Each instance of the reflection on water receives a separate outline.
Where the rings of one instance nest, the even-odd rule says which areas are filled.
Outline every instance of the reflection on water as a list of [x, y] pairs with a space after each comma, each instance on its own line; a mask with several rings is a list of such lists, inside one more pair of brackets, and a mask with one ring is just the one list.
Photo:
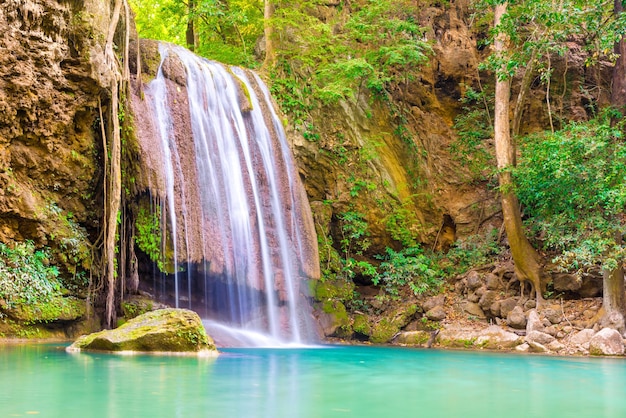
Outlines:
[[250, 349], [226, 350], [218, 359], [204, 358], [138, 356], [120, 356], [101, 354], [68, 354], [55, 345], [0, 346], [0, 417], [37, 415], [53, 417], [244, 417], [248, 418], [319, 417], [482, 417], [612, 417], [626, 417], [626, 398], [622, 394], [626, 383], [626, 362], [620, 359], [580, 359], [372, 347], [332, 347], [313, 349]]

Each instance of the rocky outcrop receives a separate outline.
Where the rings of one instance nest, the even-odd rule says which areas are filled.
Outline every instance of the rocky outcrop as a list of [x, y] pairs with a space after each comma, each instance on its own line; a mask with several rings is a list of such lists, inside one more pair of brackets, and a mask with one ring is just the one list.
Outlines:
[[616, 330], [609, 328], [603, 328], [592, 337], [589, 342], [589, 352], [593, 355], [624, 355], [624, 341], [621, 334]]
[[3, 242], [31, 240], [38, 245], [48, 245], [57, 250], [58, 263], [73, 271], [77, 264], [89, 266], [88, 233], [97, 223], [96, 208], [98, 164], [101, 142], [96, 133], [99, 101], [106, 107], [107, 101], [105, 87], [110, 76], [103, 65], [103, 53], [99, 41], [107, 29], [109, 18], [109, 3], [92, 0], [81, 2], [42, 0], [10, 0], [0, 8], [0, 238]]
[[124, 351], [160, 353], [194, 353], [206, 355], [216, 355], [217, 351], [212, 339], [207, 335], [200, 318], [196, 313], [188, 310], [170, 308], [153, 311], [140, 315], [114, 330], [107, 330], [81, 337], [66, 349], [71, 352], [86, 350], [94, 350], [118, 352]]

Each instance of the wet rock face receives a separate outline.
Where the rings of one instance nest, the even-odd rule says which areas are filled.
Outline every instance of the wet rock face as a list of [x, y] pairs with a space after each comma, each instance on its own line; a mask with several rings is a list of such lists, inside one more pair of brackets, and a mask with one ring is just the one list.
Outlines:
[[47, 241], [64, 234], [55, 232], [59, 227], [58, 212], [71, 213], [74, 221], [83, 226], [92, 227], [96, 218], [94, 214], [95, 180], [97, 176], [97, 156], [101, 141], [94, 136], [94, 125], [98, 112], [98, 101], [108, 76], [101, 68], [102, 57], [96, 39], [102, 39], [102, 33], [108, 22], [108, 5], [95, 1], [75, 3], [46, 0], [8, 0], [0, 7], [0, 241], [31, 239], [38, 244], [56, 245]]

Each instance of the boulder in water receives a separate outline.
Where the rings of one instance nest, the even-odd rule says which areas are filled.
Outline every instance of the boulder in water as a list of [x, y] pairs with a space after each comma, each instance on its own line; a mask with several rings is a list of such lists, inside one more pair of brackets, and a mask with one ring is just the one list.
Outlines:
[[86, 350], [94, 350], [118, 352], [122, 351], [164, 353], [194, 353], [206, 355], [216, 355], [217, 351], [214, 342], [206, 333], [200, 317], [194, 312], [189, 310], [168, 308], [149, 312], [136, 317], [116, 329], [103, 331], [83, 336], [66, 349], [71, 352]]

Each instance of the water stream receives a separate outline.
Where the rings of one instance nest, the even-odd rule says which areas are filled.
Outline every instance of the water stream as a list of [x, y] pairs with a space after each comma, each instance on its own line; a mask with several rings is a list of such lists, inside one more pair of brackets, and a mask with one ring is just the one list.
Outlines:
[[206, 325], [221, 345], [263, 345], [300, 344], [315, 341], [316, 337], [303, 284], [318, 259], [310, 240], [315, 239], [311, 217], [281, 123], [273, 108], [267, 88], [256, 74], [236, 67], [227, 67], [196, 56], [183, 48], [162, 44], [160, 50], [162, 60], [156, 77], [145, 90], [146, 101], [150, 102], [161, 149], [165, 199], [163, 223], [169, 227], [172, 258], [175, 262], [173, 277], [163, 279], [173, 281], [173, 287], [161, 284], [154, 287], [163, 290], [159, 296], [179, 307], [192, 308], [207, 319]]

